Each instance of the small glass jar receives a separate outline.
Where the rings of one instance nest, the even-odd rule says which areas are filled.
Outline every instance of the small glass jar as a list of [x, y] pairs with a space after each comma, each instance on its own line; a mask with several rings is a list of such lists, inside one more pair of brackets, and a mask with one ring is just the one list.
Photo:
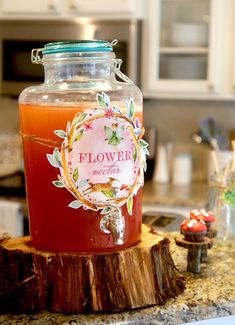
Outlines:
[[216, 218], [215, 226], [217, 231], [217, 239], [224, 241], [226, 240], [235, 239], [235, 178], [234, 163], [231, 157], [226, 163], [225, 167], [217, 168], [218, 170], [213, 173], [210, 182], [210, 189], [208, 195], [207, 204], [207, 208], [213, 212]]
[[[121, 60], [116, 59], [112, 43], [101, 41], [47, 43], [43, 49], [32, 50], [32, 62], [38, 64], [43, 64], [45, 72], [45, 80], [42, 85], [26, 88], [19, 96], [20, 128], [23, 141], [27, 196], [32, 243], [36, 248], [51, 251], [99, 252], [116, 250], [136, 244], [141, 239], [142, 206], [141, 199], [141, 187], [143, 183], [143, 173], [146, 167], [147, 143], [143, 140], [142, 115], [142, 93], [120, 70]], [[116, 74], [125, 82], [117, 81]]]

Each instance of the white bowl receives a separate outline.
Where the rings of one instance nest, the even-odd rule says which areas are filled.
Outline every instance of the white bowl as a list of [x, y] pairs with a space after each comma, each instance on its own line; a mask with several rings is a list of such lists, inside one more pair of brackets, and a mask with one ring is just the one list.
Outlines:
[[171, 44], [174, 46], [206, 46], [208, 42], [208, 26], [204, 24], [199, 24], [177, 23], [173, 23], [171, 27], [171, 35], [170, 33]]

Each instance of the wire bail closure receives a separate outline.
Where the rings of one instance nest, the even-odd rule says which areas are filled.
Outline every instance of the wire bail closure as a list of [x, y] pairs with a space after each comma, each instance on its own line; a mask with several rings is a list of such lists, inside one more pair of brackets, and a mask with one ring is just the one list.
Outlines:
[[113, 47], [116, 46], [118, 42], [118, 39], [116, 39], [112, 40], [113, 41], [109, 44]]
[[42, 59], [43, 55], [42, 54], [43, 48], [35, 48], [37, 49], [33, 49], [31, 52], [31, 62], [34, 64], [41, 64], [43, 62]]
[[133, 81], [126, 76], [123, 72], [122, 73], [120, 69], [122, 62], [122, 60], [120, 59], [115, 59], [115, 65], [114, 70], [115, 68], [115, 74], [121, 79], [125, 82], [128, 83], [132, 83], [133, 85]]

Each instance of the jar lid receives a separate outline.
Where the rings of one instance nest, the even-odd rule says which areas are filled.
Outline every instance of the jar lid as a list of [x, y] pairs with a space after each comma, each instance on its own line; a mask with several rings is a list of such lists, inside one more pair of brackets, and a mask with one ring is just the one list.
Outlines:
[[78, 41], [56, 42], [45, 44], [43, 49], [42, 50], [43, 55], [48, 54], [75, 52], [112, 52], [113, 50], [113, 45], [115, 45], [112, 41], [112, 43], [106, 41], [100, 40], [82, 40]]
[[95, 59], [95, 62], [103, 62], [104, 60], [108, 60], [113, 62], [116, 75], [124, 81], [129, 83], [133, 83], [127, 76], [120, 71], [120, 68], [122, 61], [121, 59], [116, 59], [115, 53], [113, 52], [113, 48], [118, 42], [117, 38], [111, 42], [100, 40], [81, 40], [77, 41], [57, 42], [49, 43], [45, 44], [43, 48], [36, 48], [32, 50], [31, 55], [31, 59], [32, 63], [37, 64], [47, 64], [53, 62], [70, 61], [68, 62], [84, 63], [85, 61], [89, 63], [93, 62]]

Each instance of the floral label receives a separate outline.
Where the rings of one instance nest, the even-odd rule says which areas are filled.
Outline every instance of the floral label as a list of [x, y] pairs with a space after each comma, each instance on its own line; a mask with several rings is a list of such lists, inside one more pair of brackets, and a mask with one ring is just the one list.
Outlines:
[[126, 203], [129, 215], [132, 215], [133, 197], [137, 192], [139, 188], [143, 185], [144, 177], [143, 173], [146, 168], [146, 154], [148, 154], [147, 143], [142, 139], [143, 131], [139, 120], [135, 115], [135, 109], [133, 99], [126, 103], [126, 111], [122, 112], [118, 107], [111, 105], [109, 97], [105, 93], [97, 94], [97, 107], [87, 109], [84, 113], [79, 113], [74, 117], [73, 121], [67, 123], [66, 130], [58, 130], [54, 131], [57, 136], [64, 139], [60, 148], [55, 148], [52, 154], [47, 155], [48, 160], [53, 167], [58, 168], [58, 179], [53, 181], [53, 185], [57, 187], [66, 189], [76, 198], [69, 205], [70, 208], [78, 208], [91, 209], [96, 211], [102, 209], [101, 214], [106, 214], [115, 206], [120, 207]]

